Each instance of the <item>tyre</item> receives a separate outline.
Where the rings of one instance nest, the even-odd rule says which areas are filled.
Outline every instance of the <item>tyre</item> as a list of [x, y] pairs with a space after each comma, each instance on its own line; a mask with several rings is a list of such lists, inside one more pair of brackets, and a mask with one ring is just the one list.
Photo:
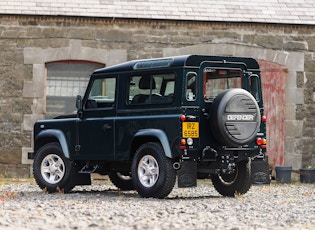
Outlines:
[[112, 171], [114, 172], [110, 172], [108, 176], [112, 183], [119, 189], [123, 191], [127, 191], [134, 190], [134, 188], [131, 176], [124, 173], [118, 172]]
[[241, 161], [236, 164], [236, 168], [234, 173], [230, 174], [212, 174], [211, 177], [214, 188], [222, 195], [225, 196], [233, 197], [237, 194], [245, 194], [250, 188], [252, 183], [251, 182], [251, 166], [250, 162], [246, 161]]
[[259, 131], [261, 121], [260, 110], [258, 105], [254, 97], [247, 91], [243, 89], [230, 89], [221, 93], [216, 97], [210, 110], [210, 125], [213, 136], [219, 143], [226, 146], [235, 147], [247, 144], [254, 140], [258, 131]]
[[135, 190], [143, 197], [161, 198], [161, 199], [167, 196], [172, 190], [175, 184], [176, 179], [176, 175], [175, 170], [172, 165], [172, 160], [166, 157], [162, 146], [158, 143], [153, 142], [149, 142], [142, 145], [137, 150], [133, 159], [132, 166], [132, 178]]
[[41, 147], [38, 151], [35, 157], [33, 165], [33, 171], [35, 180], [38, 185], [41, 189], [45, 190], [50, 193], [53, 193], [57, 191], [66, 193], [70, 191], [75, 186], [71, 182], [71, 176], [73, 165], [72, 167], [72, 162], [64, 157], [63, 152], [59, 143], [48, 143]]

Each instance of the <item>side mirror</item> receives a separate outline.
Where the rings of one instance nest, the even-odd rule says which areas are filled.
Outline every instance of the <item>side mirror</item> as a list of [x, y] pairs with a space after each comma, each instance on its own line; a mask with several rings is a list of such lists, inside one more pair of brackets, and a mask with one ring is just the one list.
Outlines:
[[76, 102], [77, 114], [79, 118], [82, 118], [82, 99], [81, 95], [77, 95], [76, 100]]
[[82, 99], [81, 95], [77, 95], [76, 100], [76, 105], [77, 111], [83, 110], [82, 109]]

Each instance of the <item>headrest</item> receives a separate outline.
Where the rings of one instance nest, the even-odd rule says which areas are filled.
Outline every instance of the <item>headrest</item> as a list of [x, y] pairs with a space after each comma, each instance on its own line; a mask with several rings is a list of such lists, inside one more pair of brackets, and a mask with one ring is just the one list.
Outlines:
[[144, 76], [146, 77], [141, 77], [140, 81], [139, 82], [139, 88], [142, 89], [150, 89], [150, 84], [152, 84], [152, 89], [155, 89], [156, 88], [156, 84], [154, 78], [151, 76]]

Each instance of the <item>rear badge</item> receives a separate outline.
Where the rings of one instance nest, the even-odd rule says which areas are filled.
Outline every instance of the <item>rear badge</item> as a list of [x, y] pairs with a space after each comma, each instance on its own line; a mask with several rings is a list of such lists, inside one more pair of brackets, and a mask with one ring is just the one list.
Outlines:
[[230, 114], [228, 115], [227, 116], [227, 120], [230, 121], [254, 121], [255, 115], [247, 114]]

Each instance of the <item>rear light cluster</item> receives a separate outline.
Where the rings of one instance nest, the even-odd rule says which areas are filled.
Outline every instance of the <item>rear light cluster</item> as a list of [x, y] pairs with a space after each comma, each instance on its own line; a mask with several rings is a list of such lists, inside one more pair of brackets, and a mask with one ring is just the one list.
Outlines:
[[185, 121], [186, 120], [186, 116], [184, 115], [180, 115], [180, 119], [181, 121]]
[[186, 145], [190, 145], [189, 146], [193, 145], [193, 139], [191, 138], [186, 138], [188, 139], [182, 138], [180, 142], [180, 145], [181, 143], [180, 149], [186, 149]]
[[265, 138], [257, 138], [256, 140], [257, 146], [258, 144], [261, 148], [265, 149], [266, 147], [267, 142]]
[[[180, 149], [184, 149], [188, 148], [185, 146], [189, 145], [189, 146], [193, 145], [193, 139], [191, 138], [182, 138], [180, 141]], [[181, 114], [179, 118], [182, 122], [186, 121], [187, 117], [186, 116], [182, 114], [182, 116]]]
[[[266, 149], [266, 146], [267, 142], [266, 138], [260, 138], [260, 137], [256, 139], [256, 144], [262, 148], [262, 149]], [[262, 122], [266, 122], [267, 119], [266, 116], [262, 116], [261, 119]]]

